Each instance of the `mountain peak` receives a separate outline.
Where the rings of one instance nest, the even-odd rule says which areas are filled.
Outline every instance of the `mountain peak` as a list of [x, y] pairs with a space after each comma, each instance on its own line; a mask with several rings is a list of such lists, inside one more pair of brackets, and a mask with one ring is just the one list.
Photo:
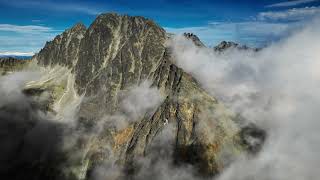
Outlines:
[[70, 27], [70, 31], [77, 31], [86, 30], [86, 26], [81, 22], [80, 22], [76, 24], [71, 28]]
[[39, 53], [34, 56], [38, 61], [39, 64], [47, 66], [50, 65], [66, 65], [69, 67], [71, 67], [75, 65], [77, 60], [78, 55], [78, 51], [77, 48], [80, 44], [81, 40], [84, 36], [86, 29], [85, 25], [81, 23], [76, 23], [72, 28], [68, 29], [64, 32], [61, 34], [57, 36], [51, 41], [46, 43], [45, 48], [41, 49]]
[[127, 23], [129, 22], [132, 24], [145, 24], [148, 26], [152, 26], [163, 29], [158, 25], [154, 21], [141, 16], [131, 16], [124, 14], [124, 15], [116, 13], [103, 13], [98, 16], [92, 24], [91, 26], [98, 26], [111, 27], [117, 26], [117, 24], [125, 22]]
[[201, 47], [205, 47], [205, 46], [198, 37], [199, 36], [194, 35], [196, 34], [190, 33], [184, 33], [183, 35], [188, 39], [192, 40], [196, 46]]
[[[155, 109], [145, 112], [137, 119], [131, 116], [128, 122], [129, 126], [125, 131], [129, 132], [121, 143], [115, 141], [113, 146], [118, 148], [116, 157], [124, 167], [131, 166], [137, 157], [147, 154], [152, 143], [168, 122], [176, 127], [173, 134], [176, 134], [174, 147], [175, 155], [174, 159], [186, 163], [191, 163], [205, 174], [210, 175], [218, 173], [221, 167], [225, 166], [226, 162], [219, 161], [220, 155], [218, 151], [231, 144], [230, 149], [235, 152], [242, 146], [241, 141], [237, 141], [239, 128], [233, 119], [233, 114], [226, 110], [219, 109], [219, 114], [223, 114], [224, 119], [216, 119], [211, 131], [216, 139], [208, 138], [212, 135], [195, 130], [199, 124], [211, 120], [211, 116], [202, 116], [204, 112], [217, 113], [213, 110], [220, 107], [220, 102], [208, 94], [193, 77], [175, 64], [175, 58], [167, 46], [167, 35], [164, 29], [159, 26], [153, 21], [143, 17], [137, 16], [119, 15], [114, 13], [100, 14], [87, 30], [83, 25], [78, 24], [60, 35], [50, 42], [35, 56], [39, 65], [50, 66], [60, 65], [69, 68], [74, 78], [71, 83], [77, 95], [82, 95], [87, 99], [80, 103], [77, 115], [82, 122], [89, 122], [93, 124], [101, 118], [121, 112], [121, 94], [148, 80], [164, 99]], [[121, 131], [114, 132], [110, 129], [105, 129], [108, 133], [103, 133], [102, 142], [116, 139], [118, 135], [122, 136]], [[199, 48], [205, 47], [198, 37], [191, 33], [184, 33], [185, 38], [192, 40]], [[95, 157], [85, 154], [81, 157], [88, 157], [87, 161], [98, 166], [99, 162]], [[89, 167], [81, 163], [81, 168], [87, 173], [91, 173], [94, 166]], [[88, 143], [89, 154], [99, 152]], [[105, 143], [96, 143], [97, 148], [105, 147]], [[68, 98], [66, 95], [60, 98]]]
[[239, 46], [239, 44], [234, 42], [228, 41], [223, 41], [215, 47], [213, 48], [217, 51], [221, 51], [225, 50], [229, 48], [234, 48]]
[[220, 52], [227, 50], [231, 48], [234, 48], [240, 50], [248, 50], [259, 51], [259, 49], [257, 48], [252, 48], [245, 45], [241, 45], [237, 43], [230, 41], [222, 41], [221, 43], [214, 47], [214, 50]]

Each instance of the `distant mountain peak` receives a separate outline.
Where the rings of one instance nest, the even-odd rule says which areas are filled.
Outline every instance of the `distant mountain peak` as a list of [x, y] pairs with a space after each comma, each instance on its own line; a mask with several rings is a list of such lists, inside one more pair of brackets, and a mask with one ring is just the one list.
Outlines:
[[240, 50], [252, 50], [256, 51], [260, 50], [256, 48], [251, 48], [245, 45], [241, 45], [237, 43], [230, 41], [222, 41], [221, 43], [214, 47], [214, 50], [217, 51], [221, 52], [226, 50], [234, 48]]
[[199, 37], [192, 33], [186, 33], [182, 34], [188, 39], [192, 40], [196, 46], [201, 47], [205, 47], [205, 46], [201, 41]]

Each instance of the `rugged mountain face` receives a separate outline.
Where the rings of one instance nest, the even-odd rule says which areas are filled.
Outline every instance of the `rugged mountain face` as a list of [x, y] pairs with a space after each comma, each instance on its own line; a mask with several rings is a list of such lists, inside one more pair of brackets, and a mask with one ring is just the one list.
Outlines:
[[[141, 17], [133, 17], [114, 14], [102, 14], [86, 29], [83, 25], [79, 24], [59, 35], [52, 41], [47, 43], [41, 51], [33, 57], [33, 61], [44, 67], [50, 72], [38, 82], [32, 82], [26, 87], [27, 92], [35, 92], [39, 89], [51, 93], [49, 104], [51, 111], [62, 116], [65, 105], [71, 102], [72, 107], [80, 107], [77, 111], [77, 129], [81, 132], [76, 144], [70, 151], [76, 151], [78, 156], [67, 162], [62, 171], [75, 179], [87, 179], [94, 178], [95, 169], [111, 159], [116, 159], [116, 164], [120, 166], [126, 174], [134, 177], [139, 168], [139, 159], [147, 156], [154, 151], [150, 147], [164, 129], [170, 126], [173, 130], [174, 139], [172, 158], [176, 165], [187, 164], [194, 166], [198, 173], [205, 176], [217, 174], [236, 157], [248, 149], [252, 148], [250, 142], [242, 138], [250, 136], [250, 132], [257, 132], [247, 130], [243, 133], [240, 126], [235, 122], [236, 116], [203, 89], [193, 77], [174, 64], [174, 60], [166, 45], [167, 37], [166, 32], [152, 21]], [[121, 94], [140, 84], [148, 80], [152, 87], [158, 89], [164, 100], [159, 106], [130, 121], [129, 125], [119, 130], [100, 124], [102, 118], [111, 116], [120, 112]], [[102, 129], [99, 133], [94, 135], [86, 133], [98, 125]], [[196, 41], [200, 47], [204, 46], [197, 37]], [[105, 146], [111, 146], [113, 156]], [[187, 37], [194, 39], [192, 34]], [[83, 101], [78, 101], [80, 96]]]
[[44, 66], [53, 65], [57, 64], [69, 67], [69, 68], [73, 67], [76, 63], [78, 58], [79, 48], [80, 42], [83, 37], [86, 30], [86, 27], [82, 24], [78, 24], [73, 27], [72, 28], [67, 30], [63, 33], [62, 34], [57, 36], [53, 41], [49, 42], [47, 42], [44, 48], [40, 51], [38, 55], [36, 55], [38, 60], [39, 64]]

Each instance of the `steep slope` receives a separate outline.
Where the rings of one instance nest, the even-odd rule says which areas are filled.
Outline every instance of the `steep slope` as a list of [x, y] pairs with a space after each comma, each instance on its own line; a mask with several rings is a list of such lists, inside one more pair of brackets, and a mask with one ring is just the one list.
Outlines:
[[[69, 69], [70, 77], [68, 82], [76, 92], [70, 97], [84, 96], [85, 100], [81, 102], [78, 115], [81, 124], [85, 124], [85, 128], [89, 128], [106, 115], [111, 115], [119, 111], [119, 103], [122, 92], [147, 80], [151, 82], [153, 87], [157, 87], [165, 99], [162, 104], [153, 111], [147, 112], [136, 120], [131, 122], [129, 126], [122, 130], [104, 128], [102, 133], [81, 141], [80, 159], [72, 161], [68, 168], [79, 180], [92, 177], [93, 170], [111, 158], [106, 149], [105, 145], [111, 145], [118, 163], [126, 168], [129, 173], [134, 174], [137, 168], [137, 158], [147, 156], [150, 151], [150, 146], [154, 140], [168, 124], [174, 127], [175, 143], [173, 148], [175, 161], [181, 163], [187, 163], [195, 166], [202, 175], [213, 175], [219, 172], [230, 162], [225, 159], [232, 159], [244, 150], [243, 143], [239, 134], [241, 129], [234, 121], [235, 116], [230, 112], [218, 101], [203, 90], [194, 78], [175, 65], [170, 52], [166, 47], [167, 36], [165, 31], [152, 21], [141, 17], [133, 17], [114, 14], [101, 14], [87, 29], [82, 25], [77, 25], [58, 36], [44, 47], [38, 54], [33, 57], [33, 61], [37, 61], [39, 65], [59, 71], [61, 67]], [[46, 89], [46, 83], [50, 80], [46, 80], [41, 83], [33, 83], [33, 88], [37, 87]], [[55, 93], [55, 88], [48, 88]]]
[[189, 163], [197, 166], [203, 175], [214, 174], [218, 173], [229, 162], [224, 162], [222, 155], [224, 148], [232, 153], [227, 156], [233, 156], [241, 152], [241, 147], [236, 138], [240, 128], [232, 121], [233, 115], [226, 109], [214, 98], [208, 95], [191, 76], [178, 67], [171, 63], [171, 59], [170, 55], [165, 55], [164, 60], [155, 73], [154, 83], [158, 88], [162, 88], [166, 90], [167, 96], [164, 102], [151, 117], [146, 117], [136, 125], [133, 135], [126, 152], [128, 158], [133, 158], [129, 156], [148, 154], [147, 147], [162, 129], [165, 125], [166, 119], [175, 127], [174, 134], [176, 134], [175, 141], [174, 157], [177, 161]]

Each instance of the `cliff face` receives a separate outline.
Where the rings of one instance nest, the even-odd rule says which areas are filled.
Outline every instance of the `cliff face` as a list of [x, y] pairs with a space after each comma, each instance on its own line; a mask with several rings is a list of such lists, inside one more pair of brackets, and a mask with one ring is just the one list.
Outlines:
[[[105, 129], [97, 137], [83, 138], [80, 143], [83, 150], [78, 152], [81, 158], [68, 165], [64, 171], [69, 167], [77, 179], [90, 178], [94, 168], [100, 165], [111, 157], [103, 148], [107, 145], [111, 145], [118, 163], [126, 169], [129, 174], [134, 174], [137, 165], [136, 158], [147, 156], [150, 151], [150, 146], [164, 128], [169, 125], [173, 127], [174, 137], [173, 158], [175, 162], [191, 164], [203, 175], [214, 175], [218, 173], [230, 162], [225, 159], [232, 159], [251, 145], [243, 146], [240, 126], [234, 122], [235, 116], [213, 97], [203, 90], [194, 78], [175, 65], [170, 52], [166, 45], [166, 32], [152, 21], [141, 17], [122, 16], [115, 14], [101, 14], [87, 29], [81, 24], [77, 25], [58, 36], [52, 41], [47, 43], [39, 53], [33, 57], [33, 61], [37, 61], [39, 65], [58, 72], [60, 67], [66, 69], [67, 75], [63, 78], [59, 75], [52, 75], [42, 82], [31, 84], [32, 89], [42, 89], [50, 91], [55, 96], [53, 104], [58, 101], [57, 111], [64, 109], [60, 102], [68, 102], [72, 100], [65, 97], [83, 96], [86, 101], [81, 101], [77, 118], [80, 122], [90, 126], [106, 115], [111, 115], [119, 111], [119, 103], [122, 92], [127, 90], [146, 81], [151, 82], [151, 86], [157, 88], [164, 98], [163, 102], [152, 111], [146, 113], [137, 120], [131, 122], [126, 128], [121, 130]], [[53, 79], [62, 79], [58, 83], [64, 91], [56, 87]], [[197, 39], [199, 46], [203, 45], [199, 39]]]

